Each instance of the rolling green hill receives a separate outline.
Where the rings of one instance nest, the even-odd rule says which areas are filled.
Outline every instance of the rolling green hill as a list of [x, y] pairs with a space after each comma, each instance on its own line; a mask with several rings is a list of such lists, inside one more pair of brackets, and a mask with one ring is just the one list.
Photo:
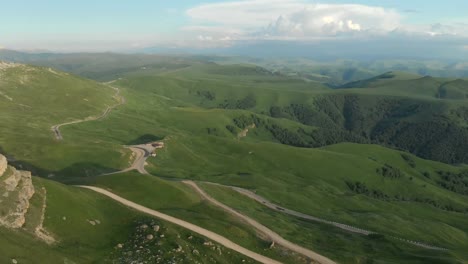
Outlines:
[[[157, 261], [161, 262], [176, 261], [180, 263], [206, 262], [229, 263], [256, 263], [247, 258], [223, 247], [212, 243], [214, 250], [205, 245], [209, 240], [175, 225], [145, 216], [130, 210], [98, 194], [72, 187], [66, 186], [45, 180], [35, 178], [34, 182], [38, 195], [42, 195], [41, 188], [47, 191], [47, 202], [44, 214], [44, 228], [54, 239], [53, 244], [48, 244], [37, 238], [34, 233], [27, 232], [27, 226], [38, 220], [39, 215], [28, 214], [25, 229], [8, 229], [0, 226], [0, 262], [5, 263], [11, 263], [14, 259], [19, 263], [128, 263], [138, 261]], [[42, 197], [33, 197], [41, 202], [37, 205], [33, 203], [29, 211], [40, 210], [42, 204]]]
[[[193, 67], [160, 76], [130, 76], [118, 83], [123, 86], [133, 89], [145, 89], [187, 105], [193, 105], [207, 109], [246, 110], [254, 114], [244, 114], [237, 117], [253, 123], [276, 141], [298, 147], [317, 147], [342, 142], [371, 143], [382, 144], [389, 147], [406, 150], [424, 158], [451, 163], [467, 163], [468, 121], [466, 105], [468, 98], [453, 96], [465, 92], [465, 81], [432, 78], [428, 77], [420, 78], [414, 75], [399, 73], [391, 73], [348, 86], [364, 86], [364, 88], [342, 89], [328, 89], [320, 84], [313, 84], [283, 76], [263, 72], [254, 76], [255, 68], [247, 67], [252, 72], [242, 75], [234, 74], [233, 66], [220, 66], [219, 72], [224, 70], [225, 74], [213, 74], [210, 67]], [[285, 122], [284, 118], [295, 122], [292, 127], [277, 125]], [[238, 129], [245, 129], [242, 123]]]
[[0, 75], [0, 121], [2, 125], [0, 129], [0, 148], [3, 154], [7, 154], [14, 160], [21, 161], [23, 166], [36, 172], [36, 168], [46, 176], [53, 173], [45, 173], [49, 169], [63, 168], [74, 163], [80, 163], [81, 157], [95, 157], [92, 148], [85, 149], [81, 147], [79, 142], [69, 142], [69, 144], [63, 144], [55, 138], [51, 127], [57, 124], [101, 116], [108, 107], [114, 106], [117, 102], [115, 97], [116, 91], [107, 85], [102, 84], [48, 68], [29, 66], [18, 64], [1, 64]]
[[[20, 95], [7, 92], [16, 86], [20, 87], [23, 74], [14, 75], [16, 66], [5, 70], [10, 82], [0, 85], [0, 90], [14, 100], [0, 98], [0, 106], [7, 111], [3, 118], [8, 126], [0, 134], [2, 151], [17, 160], [13, 164], [33, 170], [38, 175], [66, 183], [93, 184], [110, 189], [122, 196], [150, 207], [218, 231], [249, 248], [261, 251], [268, 247], [247, 227], [234, 221], [229, 215], [209, 206], [179, 183], [133, 173], [102, 176], [98, 175], [128, 167], [130, 152], [122, 146], [159, 139], [167, 146], [149, 159], [146, 168], [153, 175], [172, 180], [190, 179], [244, 187], [252, 190], [281, 206], [326, 219], [375, 231], [384, 236], [377, 239], [349, 234], [341, 230], [303, 221], [263, 209], [242, 197], [204, 186], [214, 196], [266, 224], [294, 242], [313, 249], [337, 261], [347, 263], [402, 263], [410, 259], [412, 263], [453, 263], [466, 261], [468, 200], [467, 147], [468, 142], [466, 100], [455, 95], [465, 92], [464, 80], [422, 77], [396, 72], [351, 85], [359, 88], [331, 89], [322, 84], [271, 72], [252, 65], [222, 65], [195, 62], [175, 70], [132, 69], [118, 74], [120, 79], [105, 85], [44, 68], [20, 66], [37, 70], [43, 78], [24, 86], [27, 93], [20, 91], [25, 100], [39, 111], [19, 111], [10, 107]], [[59, 123], [100, 115], [107, 107], [116, 103], [114, 86], [126, 101], [97, 121], [78, 123], [62, 127], [63, 140], [55, 139], [50, 127]], [[449, 249], [442, 252], [419, 248], [392, 239], [393, 235]], [[54, 102], [54, 96], [68, 98], [75, 98], [56, 106], [59, 112], [45, 106]], [[94, 101], [77, 100], [92, 92]], [[68, 187], [44, 180], [44, 185]], [[80, 194], [69, 196], [93, 195], [70, 188]], [[91, 245], [86, 250], [95, 251], [100, 245]], [[281, 253], [266, 252], [280, 259]], [[59, 225], [57, 220], [49, 225], [51, 229]], [[17, 135], [12, 128], [22, 132], [25, 136]], [[36, 127], [28, 125], [38, 119]], [[40, 97], [49, 91], [51, 95]], [[285, 262], [294, 262], [286, 257]]]

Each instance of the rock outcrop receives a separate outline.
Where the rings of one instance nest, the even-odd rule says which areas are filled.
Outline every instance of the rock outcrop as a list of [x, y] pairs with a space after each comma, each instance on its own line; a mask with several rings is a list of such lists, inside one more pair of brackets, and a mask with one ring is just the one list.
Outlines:
[[7, 159], [2, 155], [0, 155], [0, 178], [4, 174], [6, 170], [8, 165], [7, 163]]
[[26, 220], [24, 219], [29, 208], [29, 201], [34, 194], [35, 190], [32, 181], [31, 173], [26, 171], [18, 171], [12, 167], [8, 167], [5, 157], [0, 154], [0, 193], [1, 197], [0, 204], [0, 226], [4, 226], [8, 228], [21, 228], [24, 224]]

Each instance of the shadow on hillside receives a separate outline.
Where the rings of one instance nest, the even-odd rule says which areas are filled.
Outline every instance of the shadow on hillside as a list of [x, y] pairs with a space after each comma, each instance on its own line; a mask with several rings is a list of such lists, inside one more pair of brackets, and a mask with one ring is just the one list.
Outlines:
[[106, 167], [96, 163], [88, 162], [75, 163], [63, 169], [56, 171], [48, 170], [34, 165], [28, 162], [20, 160], [15, 159], [15, 157], [5, 152], [1, 146], [0, 149], [0, 153], [8, 158], [8, 164], [20, 170], [25, 170], [31, 172], [33, 176], [37, 176], [39, 177], [57, 181], [66, 184], [87, 184], [92, 183], [97, 176], [106, 173], [117, 171], [118, 169]]
[[146, 134], [128, 142], [127, 145], [135, 145], [144, 144], [150, 142], [159, 141], [165, 138], [163, 137], [150, 134]]

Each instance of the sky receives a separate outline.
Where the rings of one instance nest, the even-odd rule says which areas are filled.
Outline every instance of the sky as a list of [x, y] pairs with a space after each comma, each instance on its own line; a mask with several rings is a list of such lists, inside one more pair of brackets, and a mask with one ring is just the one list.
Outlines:
[[376, 53], [383, 53], [389, 50], [396, 55], [413, 50], [417, 53], [421, 44], [432, 48], [423, 52], [447, 53], [451, 56], [468, 56], [468, 0], [447, 0], [443, 1], [421, 0], [342, 0], [326, 1], [298, 0], [259, 0], [201, 1], [191, 0], [169, 1], [139, 0], [72, 0], [0, 0], [0, 47], [18, 50], [45, 50], [62, 52], [83, 51], [129, 51], [152, 47], [174, 49], [209, 50], [233, 50], [252, 45], [261, 49], [267, 49], [270, 45], [290, 47], [324, 46], [333, 46], [336, 50], [365, 45], [386, 46]]

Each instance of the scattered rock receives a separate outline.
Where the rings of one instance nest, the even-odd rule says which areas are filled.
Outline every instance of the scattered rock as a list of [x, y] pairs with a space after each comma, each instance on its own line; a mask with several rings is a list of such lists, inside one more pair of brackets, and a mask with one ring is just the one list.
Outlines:
[[163, 234], [159, 236], [162, 238], [164, 238], [166, 236]]
[[117, 246], [117, 248], [121, 249], [122, 247], [123, 249], [123, 244], [119, 243]]
[[189, 236], [188, 239], [191, 240], [193, 239], [193, 236]]
[[148, 225], [144, 224], [140, 226], [141, 227], [139, 228], [144, 230], [148, 228]]
[[62, 218], [63, 221], [66, 221], [67, 219], [66, 215], [65, 217], [64, 215]]
[[199, 255], [199, 251], [195, 249], [191, 252], [195, 255]]
[[207, 241], [202, 244], [205, 246], [213, 246], [214, 245], [211, 241]]
[[93, 220], [97, 223], [95, 224], [101, 224], [100, 220]]
[[147, 240], [151, 240], [155, 237], [151, 234], [148, 234], [146, 237]]
[[179, 244], [178, 247], [176, 250], [176, 252], [181, 252], [182, 250], [182, 248]]
[[17, 264], [19, 262], [15, 259], [13, 259], [10, 261], [14, 264]]
[[87, 220], [88, 222], [89, 223], [94, 226], [96, 225], [96, 222], [92, 220]]
[[157, 232], [160, 230], [160, 226], [159, 225], [155, 225], [154, 227], [153, 225], [153, 229], [156, 233]]

